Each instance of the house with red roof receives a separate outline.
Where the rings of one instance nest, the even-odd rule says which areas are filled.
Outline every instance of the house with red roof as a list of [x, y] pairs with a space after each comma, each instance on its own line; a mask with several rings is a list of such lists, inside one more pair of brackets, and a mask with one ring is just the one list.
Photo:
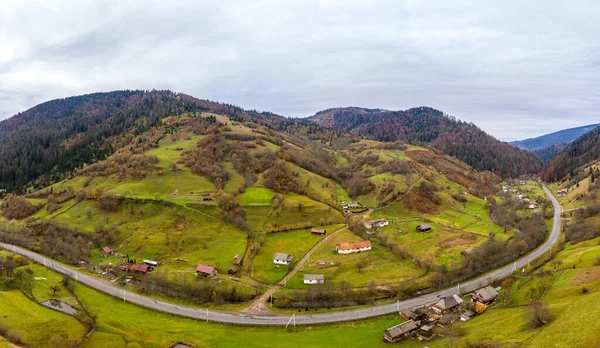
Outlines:
[[104, 256], [109, 255], [114, 253], [114, 250], [108, 247], [108, 246], [101, 248], [101, 252]]
[[196, 268], [196, 271], [197, 275], [210, 276], [214, 276], [217, 274], [217, 270], [214, 267], [206, 265], [200, 264], [198, 264]]
[[367, 241], [356, 242], [350, 243], [351, 242], [340, 243], [336, 245], [336, 251], [340, 254], [346, 254], [371, 250], [372, 246], [371, 242], [367, 240]]

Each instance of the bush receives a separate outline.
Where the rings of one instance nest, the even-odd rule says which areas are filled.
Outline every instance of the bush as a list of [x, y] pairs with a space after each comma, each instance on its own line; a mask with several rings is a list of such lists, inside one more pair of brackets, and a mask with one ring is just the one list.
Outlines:
[[540, 301], [535, 301], [531, 303], [527, 312], [527, 322], [531, 328], [539, 328], [544, 326], [549, 323], [552, 319], [552, 315], [547, 305]]

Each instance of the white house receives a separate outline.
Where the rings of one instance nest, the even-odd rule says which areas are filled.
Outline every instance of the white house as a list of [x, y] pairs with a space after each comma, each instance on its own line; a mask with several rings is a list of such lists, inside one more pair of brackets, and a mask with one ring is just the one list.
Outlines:
[[288, 254], [276, 252], [273, 258], [273, 262], [274, 264], [289, 265], [292, 261], [292, 256]]
[[370, 229], [376, 226], [383, 227], [389, 225], [389, 221], [385, 219], [376, 219], [374, 220], [365, 221], [363, 224], [363, 225], [365, 228]]
[[363, 241], [361, 242], [357, 242], [351, 243], [347, 242], [338, 244], [336, 246], [336, 251], [340, 254], [347, 254], [351, 253], [367, 251], [371, 250], [372, 246], [371, 242], [369, 241]]
[[304, 277], [304, 284], [323, 284], [324, 282], [324, 275], [320, 274], [305, 274]]

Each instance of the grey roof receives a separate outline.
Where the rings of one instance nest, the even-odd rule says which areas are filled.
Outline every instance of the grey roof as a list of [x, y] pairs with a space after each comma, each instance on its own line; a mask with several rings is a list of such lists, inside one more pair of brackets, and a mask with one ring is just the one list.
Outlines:
[[427, 224], [422, 224], [418, 226], [421, 229], [430, 229], [432, 228], [431, 225]]
[[472, 317], [475, 314], [472, 311], [468, 310], [463, 313], [462, 313], [461, 317], [468, 318]]
[[411, 320], [408, 320], [408, 321], [387, 329], [385, 333], [393, 338], [394, 338], [413, 331], [417, 329], [417, 326], [415, 322]]
[[450, 296], [442, 298], [439, 302], [437, 302], [434, 306], [442, 310], [445, 310], [453, 308], [463, 303], [463, 301], [457, 294]]
[[273, 258], [273, 260], [282, 260], [291, 261], [292, 257], [288, 254], [276, 252]]
[[304, 280], [324, 280], [324, 275], [320, 274], [304, 274]]
[[438, 322], [442, 325], [445, 325], [457, 320], [458, 317], [454, 314], [445, 314], [440, 318]]
[[486, 286], [488, 287], [481, 288], [475, 291], [476, 295], [476, 297], [480, 299], [485, 302], [491, 301], [498, 297], [498, 293], [495, 288], [494, 288], [490, 286]]

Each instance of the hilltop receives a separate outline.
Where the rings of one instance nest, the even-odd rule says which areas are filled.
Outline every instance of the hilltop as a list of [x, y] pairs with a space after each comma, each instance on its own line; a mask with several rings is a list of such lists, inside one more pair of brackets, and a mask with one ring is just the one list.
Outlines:
[[401, 141], [434, 149], [458, 158], [478, 170], [485, 170], [490, 171], [502, 177], [516, 177], [523, 174], [537, 174], [542, 168], [543, 163], [536, 155], [524, 150], [516, 148], [489, 135], [473, 124], [460, 121], [437, 110], [427, 107], [418, 107], [403, 111], [392, 111], [380, 109], [369, 109], [353, 107], [328, 109], [317, 113], [309, 118], [313, 122], [337, 131], [345, 132], [379, 141]]

